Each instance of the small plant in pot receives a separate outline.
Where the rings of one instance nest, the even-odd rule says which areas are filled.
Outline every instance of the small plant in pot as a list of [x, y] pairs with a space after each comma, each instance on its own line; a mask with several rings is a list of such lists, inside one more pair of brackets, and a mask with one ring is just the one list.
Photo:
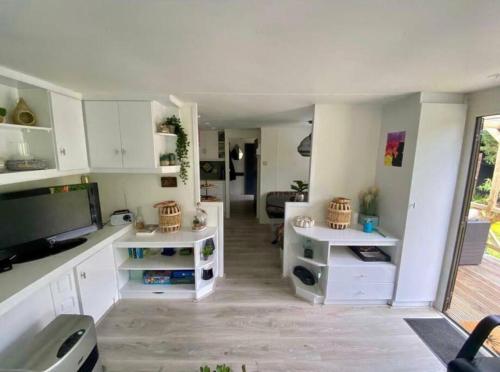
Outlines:
[[379, 218], [377, 215], [378, 202], [377, 204], [378, 190], [376, 187], [372, 187], [367, 190], [360, 193], [360, 211], [359, 218], [358, 222], [363, 225], [368, 219], [373, 223], [374, 227], [378, 226], [379, 222]]
[[300, 180], [295, 180], [291, 187], [292, 190], [296, 191], [295, 197], [295, 201], [298, 202], [303, 202], [305, 198], [305, 194], [304, 193], [308, 191], [308, 184]]
[[7, 110], [5, 108], [1, 107], [0, 108], [0, 123], [4, 123], [5, 121], [5, 119], [7, 115]]
[[202, 249], [202, 256], [205, 261], [212, 255], [215, 249], [213, 242], [210, 240], [208, 240]]
[[166, 166], [170, 165], [170, 159], [169, 155], [171, 154], [161, 154], [160, 157], [160, 166]]
[[176, 155], [174, 153], [171, 153], [167, 154], [167, 155], [169, 163], [169, 165], [176, 165]]

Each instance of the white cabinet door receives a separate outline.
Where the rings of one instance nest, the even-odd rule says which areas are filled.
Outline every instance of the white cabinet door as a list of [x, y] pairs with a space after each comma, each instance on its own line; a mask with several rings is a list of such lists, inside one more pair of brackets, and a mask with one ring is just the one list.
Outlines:
[[218, 131], [212, 130], [201, 130], [199, 134], [200, 159], [201, 160], [218, 160]]
[[86, 142], [83, 118], [82, 104], [80, 100], [56, 93], [51, 92], [51, 98], [52, 112], [58, 158], [59, 170], [71, 170], [88, 168], [88, 164]]
[[118, 109], [118, 103], [111, 101], [85, 101], [84, 106], [90, 164], [91, 168], [122, 168], [122, 150]]
[[96, 323], [116, 301], [118, 297], [113, 250], [112, 246], [107, 246], [75, 268], [79, 291], [82, 313], [93, 317]]
[[66, 314], [80, 314], [78, 298], [74, 277], [73, 270], [67, 273], [50, 283], [50, 287], [54, 306], [55, 315]]
[[123, 101], [118, 103], [122, 144], [123, 162], [123, 167], [131, 169], [138, 168], [147, 168], [151, 169], [156, 167], [156, 163], [154, 147], [154, 131], [152, 117], [152, 110], [150, 102], [132, 101]]

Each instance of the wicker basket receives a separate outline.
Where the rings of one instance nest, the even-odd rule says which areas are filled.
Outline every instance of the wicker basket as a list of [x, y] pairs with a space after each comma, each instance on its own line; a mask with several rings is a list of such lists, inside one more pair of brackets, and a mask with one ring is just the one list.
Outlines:
[[154, 207], [159, 209], [159, 228], [161, 232], [167, 233], [179, 231], [181, 227], [181, 222], [182, 218], [181, 211], [179, 207], [175, 201], [166, 201], [155, 204]]
[[345, 229], [350, 226], [352, 209], [351, 208], [350, 199], [339, 197], [341, 198], [336, 198], [329, 202], [328, 209], [327, 223], [330, 228], [340, 230]]

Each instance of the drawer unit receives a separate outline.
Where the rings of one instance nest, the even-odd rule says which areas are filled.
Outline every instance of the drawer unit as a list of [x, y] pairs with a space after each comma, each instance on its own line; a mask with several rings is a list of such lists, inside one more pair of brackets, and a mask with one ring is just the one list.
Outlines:
[[394, 286], [394, 283], [364, 283], [330, 282], [329, 281], [327, 289], [327, 300], [387, 300], [392, 298]]
[[355, 284], [358, 283], [394, 283], [396, 271], [394, 265], [388, 264], [377, 266], [368, 263], [360, 266], [333, 266], [330, 268], [329, 281], [351, 283]]

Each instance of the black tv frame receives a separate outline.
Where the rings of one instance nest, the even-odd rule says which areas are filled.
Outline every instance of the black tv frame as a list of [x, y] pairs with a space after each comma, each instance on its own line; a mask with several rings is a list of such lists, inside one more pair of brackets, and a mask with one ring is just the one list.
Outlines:
[[87, 183], [85, 184], [73, 184], [58, 186], [52, 186], [0, 194], [0, 200], [6, 200], [58, 193], [68, 192], [86, 189], [88, 195], [91, 220], [91, 224], [87, 226], [45, 237], [32, 241], [20, 244], [12, 247], [0, 248], [0, 252], [1, 256], [10, 256], [13, 263], [18, 263], [25, 262], [44, 257], [76, 247], [87, 240], [81, 236], [97, 231], [103, 227], [98, 187], [97, 183]]

